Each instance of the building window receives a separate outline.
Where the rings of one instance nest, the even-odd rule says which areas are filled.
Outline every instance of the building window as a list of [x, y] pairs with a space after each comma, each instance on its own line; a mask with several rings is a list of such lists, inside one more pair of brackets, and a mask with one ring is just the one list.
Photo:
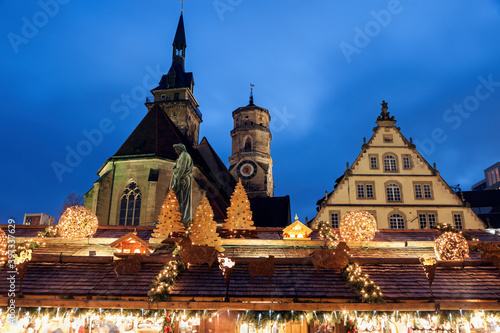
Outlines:
[[426, 229], [428, 228], [433, 229], [436, 224], [436, 213], [419, 213], [419, 217], [420, 227], [422, 229]]
[[120, 206], [120, 210], [119, 225], [139, 225], [140, 212], [141, 204], [141, 194], [140, 190], [135, 182], [130, 182], [124, 190], [121, 199]]
[[391, 183], [392, 184], [388, 184], [386, 188], [387, 196], [387, 201], [392, 202], [400, 202], [401, 200], [401, 193], [400, 188], [397, 184]]
[[431, 186], [429, 184], [425, 184], [423, 185], [424, 191], [424, 198], [427, 199], [431, 199], [432, 197], [431, 190]]
[[177, 101], [179, 100], [179, 93], [174, 93], [174, 100]]
[[405, 224], [403, 216], [400, 214], [392, 214], [389, 219], [390, 228], [393, 229], [403, 229], [405, 228]]
[[417, 199], [421, 199], [423, 198], [422, 191], [422, 185], [420, 184], [415, 184], [415, 196]]
[[339, 228], [339, 213], [337, 212], [333, 212], [330, 214], [331, 220], [331, 227], [334, 228]]
[[384, 157], [384, 168], [386, 172], [395, 172], [397, 171], [396, 158], [392, 155], [388, 155]]
[[165, 100], [166, 99], [166, 95], [165, 94], [161, 94], [161, 100]]
[[360, 198], [365, 198], [364, 185], [365, 184], [358, 184], [357, 187], [357, 197]]
[[379, 157], [371, 155], [373, 156], [370, 156], [370, 168], [373, 169], [378, 169], [378, 158]]
[[364, 198], [370, 199], [374, 199], [374, 184], [372, 183], [357, 183], [357, 198], [360, 199], [366, 199]]
[[391, 143], [393, 142], [393, 138], [392, 135], [384, 135], [383, 137], [383, 141], [386, 143]]
[[453, 217], [455, 228], [461, 230], [463, 229], [463, 218], [461, 213], [453, 213]]
[[412, 168], [411, 164], [411, 160], [409, 155], [404, 155], [403, 158], [403, 168], [406, 169], [410, 169]]
[[414, 184], [415, 196], [416, 199], [432, 199], [432, 191], [431, 184], [427, 183], [417, 183], [419, 184]]

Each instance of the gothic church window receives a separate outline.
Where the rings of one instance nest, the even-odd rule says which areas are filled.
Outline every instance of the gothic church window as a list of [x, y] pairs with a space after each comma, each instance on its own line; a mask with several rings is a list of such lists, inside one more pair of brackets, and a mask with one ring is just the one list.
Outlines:
[[120, 200], [120, 210], [119, 225], [139, 225], [139, 221], [141, 205], [141, 193], [136, 183], [133, 181], [131, 181], [124, 190]]

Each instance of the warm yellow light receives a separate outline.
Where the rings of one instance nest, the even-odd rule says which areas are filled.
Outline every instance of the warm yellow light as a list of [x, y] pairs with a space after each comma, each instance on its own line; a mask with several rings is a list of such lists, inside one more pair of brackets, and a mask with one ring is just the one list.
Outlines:
[[90, 237], [94, 235], [97, 230], [98, 224], [98, 220], [95, 214], [89, 209], [85, 207], [79, 206], [74, 206], [67, 208], [59, 220], [58, 227], [61, 237], [66, 238], [71, 238]]
[[342, 238], [347, 241], [371, 241], [375, 237], [375, 233], [377, 228], [376, 221], [372, 214], [368, 212], [360, 210], [355, 210], [351, 211], [347, 211], [342, 217], [339, 228], [340, 228], [340, 233]]
[[456, 233], [450, 232], [445, 232], [435, 240], [434, 248], [436, 256], [440, 260], [450, 260], [459, 261], [464, 260], [468, 257], [469, 251], [469, 247], [466, 239], [461, 235]]

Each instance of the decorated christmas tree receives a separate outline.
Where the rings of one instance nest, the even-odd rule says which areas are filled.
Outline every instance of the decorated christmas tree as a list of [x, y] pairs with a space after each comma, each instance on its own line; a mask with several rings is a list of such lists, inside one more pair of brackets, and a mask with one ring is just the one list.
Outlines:
[[221, 239], [216, 231], [217, 224], [212, 217], [214, 216], [212, 208], [208, 200], [204, 194], [203, 197], [199, 204], [194, 218], [192, 223], [190, 227], [190, 234], [189, 236], [194, 246], [195, 245], [207, 245], [213, 247], [219, 248], [221, 243]]
[[176, 232], [180, 232], [184, 231], [184, 226], [181, 221], [182, 215], [179, 209], [179, 204], [176, 196], [173, 190], [170, 189], [162, 205], [158, 218], [158, 222], [154, 230], [153, 237], [162, 238], [169, 237], [171, 233]]
[[240, 179], [236, 186], [234, 191], [231, 197], [230, 205], [227, 209], [227, 218], [223, 226], [224, 229], [235, 230], [254, 230], [255, 228], [254, 223], [252, 219], [252, 212], [250, 208], [250, 203], [246, 192], [242, 184]]

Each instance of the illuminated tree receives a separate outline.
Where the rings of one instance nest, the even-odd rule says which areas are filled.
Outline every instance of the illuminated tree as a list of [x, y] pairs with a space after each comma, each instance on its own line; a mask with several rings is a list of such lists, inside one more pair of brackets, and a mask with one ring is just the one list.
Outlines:
[[5, 232], [1, 229], [0, 230], [0, 257], [2, 256], [6, 256], [8, 253], [7, 249], [8, 245], [8, 238]]
[[209, 202], [205, 195], [203, 195], [190, 228], [190, 232], [189, 236], [194, 246], [195, 245], [206, 245], [218, 248], [221, 243], [221, 239], [216, 231], [217, 224], [213, 218], [214, 214]]
[[170, 189], [162, 205], [158, 218], [158, 222], [154, 230], [153, 237], [159, 237], [164, 238], [169, 237], [171, 233], [176, 232], [180, 232], [184, 231], [184, 226], [181, 221], [182, 219], [182, 215], [179, 209], [179, 204], [176, 196], [173, 190]]
[[244, 188], [240, 179], [236, 186], [234, 191], [231, 197], [230, 205], [227, 209], [227, 217], [223, 226], [224, 229], [235, 230], [251, 230], [255, 229], [254, 223], [252, 219], [252, 212], [250, 208], [250, 203], [246, 192]]
[[90, 209], [80, 206], [73, 206], [66, 209], [66, 210], [62, 215], [59, 221], [58, 226], [59, 233], [61, 237], [66, 238], [77, 238], [90, 237], [94, 235], [97, 230], [98, 224], [98, 220], [96, 216]]
[[66, 210], [68, 208], [74, 206], [83, 206], [84, 204], [84, 200], [83, 196], [78, 194], [74, 191], [70, 193], [69, 193], [59, 211], [59, 217], [61, 217]]

